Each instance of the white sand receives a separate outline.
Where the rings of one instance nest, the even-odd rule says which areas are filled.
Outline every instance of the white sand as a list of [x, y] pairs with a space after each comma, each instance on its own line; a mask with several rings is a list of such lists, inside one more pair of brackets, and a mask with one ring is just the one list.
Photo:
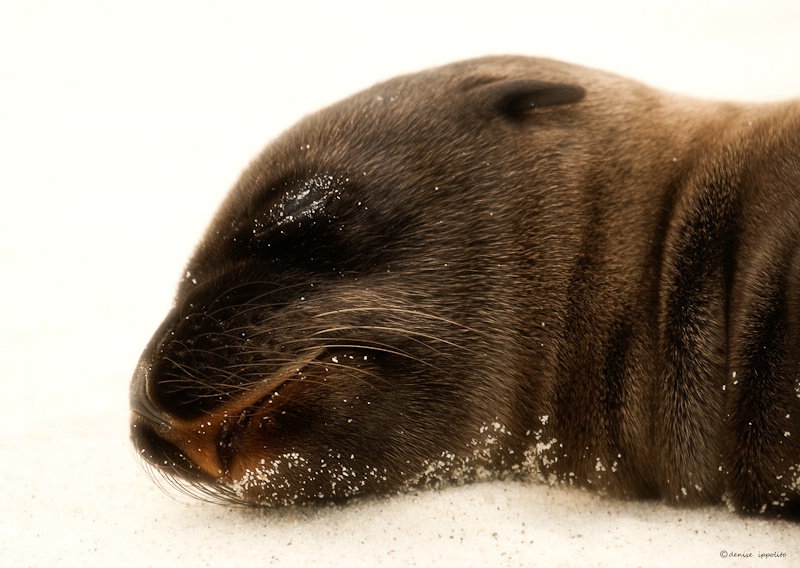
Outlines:
[[[352, 2], [257, 9], [236, 3], [214, 10], [210, 4], [69, 2], [5, 2], [0, 9], [0, 358], [3, 390], [0, 402], [0, 480], [5, 501], [0, 513], [0, 566], [253, 566], [257, 565], [538, 566], [800, 566], [800, 526], [734, 517], [724, 507], [679, 511], [656, 503], [622, 503], [579, 492], [517, 483], [494, 483], [407, 495], [340, 508], [257, 512], [176, 500], [163, 494], [137, 465], [128, 440], [127, 384], [141, 349], [166, 312], [182, 266], [216, 206], [247, 161], [268, 141], [300, 116], [387, 76], [464, 57], [505, 52], [547, 55], [617, 71], [686, 93], [743, 99], [770, 99], [800, 94], [800, 8], [794, 1], [714, 1], [695, 8], [689, 0], [654, 8], [648, 2], [541, 5], [534, 2], [457, 3], [435, 10], [431, 2], [373, 3], [357, 12]], [[720, 557], [722, 552], [752, 554], [752, 558]], [[775, 552], [786, 556], [759, 559], [759, 554]]]

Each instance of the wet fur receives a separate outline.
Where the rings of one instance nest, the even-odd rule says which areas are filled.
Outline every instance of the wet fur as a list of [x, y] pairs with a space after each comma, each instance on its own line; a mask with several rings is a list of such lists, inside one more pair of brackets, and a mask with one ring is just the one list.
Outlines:
[[797, 246], [800, 223], [800, 107], [795, 103], [756, 106], [704, 102], [668, 95], [613, 75], [547, 60], [499, 56], [463, 62], [388, 81], [307, 118], [270, 145], [248, 168], [219, 210], [186, 270], [172, 311], [143, 354], [131, 387], [133, 441], [144, 459], [166, 478], [196, 493], [238, 502], [277, 505], [325, 501], [494, 476], [511, 475], [592, 488], [617, 496], [661, 499], [681, 505], [726, 501], [735, 511], [796, 517], [800, 508], [800, 253]]

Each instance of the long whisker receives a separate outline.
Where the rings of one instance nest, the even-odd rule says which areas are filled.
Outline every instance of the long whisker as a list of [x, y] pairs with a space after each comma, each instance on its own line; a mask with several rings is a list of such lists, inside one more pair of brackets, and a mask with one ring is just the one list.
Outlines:
[[347, 326], [341, 326], [318, 331], [312, 334], [312, 336], [321, 335], [342, 331], [349, 331], [370, 330], [398, 332], [403, 335], [418, 342], [419, 344], [427, 346], [437, 353], [442, 353], [430, 345], [416, 338], [419, 337], [446, 344], [456, 348], [465, 350], [474, 353], [478, 352], [466, 346], [455, 343], [436, 336], [416, 331], [399, 328], [384, 326], [352, 325]]
[[414, 361], [426, 366], [454, 379], [457, 377], [454, 374], [423, 359], [387, 345], [383, 345], [379, 343], [355, 342], [353, 343], [340, 343], [318, 344], [314, 347], [322, 347], [326, 349], [357, 349], [361, 350], [366, 349], [373, 351], [401, 357]]
[[304, 282], [274, 287], [276, 283], [268, 281], [263, 281], [259, 282], [250, 282], [242, 283], [225, 290], [216, 296], [208, 305], [213, 306], [216, 304], [221, 304], [219, 308], [208, 312], [204, 315], [214, 317], [222, 311], [229, 309], [231, 307], [224, 305], [222, 298], [226, 295], [236, 293], [238, 290], [252, 286], [263, 285], [269, 287], [269, 289], [253, 297], [248, 299], [246, 306], [250, 309], [258, 309], [273, 306], [279, 306], [284, 303], [261, 302], [276, 294], [295, 289], [306, 288], [309, 284]]
[[456, 327], [460, 328], [475, 334], [486, 337], [491, 336], [487, 333], [446, 318], [425, 312], [404, 308], [382, 307], [354, 307], [334, 310], [317, 314], [313, 317], [320, 318], [344, 313], [363, 312], [394, 312], [437, 321]]
[[182, 478], [177, 470], [172, 471], [162, 468], [156, 468], [147, 463], [142, 457], [136, 454], [137, 461], [142, 469], [161, 491], [172, 498], [176, 498], [176, 492], [197, 500], [214, 504], [222, 504], [232, 506], [253, 506], [244, 500], [231, 489], [223, 485], [212, 485], [204, 483], [193, 483]]

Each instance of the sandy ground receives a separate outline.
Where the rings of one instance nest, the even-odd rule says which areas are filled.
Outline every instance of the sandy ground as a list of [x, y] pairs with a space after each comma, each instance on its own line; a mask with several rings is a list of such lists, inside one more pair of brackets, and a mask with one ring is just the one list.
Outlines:
[[656, 503], [621, 503], [578, 492], [519, 483], [491, 483], [401, 496], [335, 508], [257, 512], [176, 499], [161, 492], [138, 466], [128, 440], [128, 382], [141, 349], [168, 309], [180, 270], [219, 201], [251, 157], [271, 138], [306, 113], [391, 75], [490, 52], [544, 55], [624, 73], [665, 88], [710, 97], [768, 100], [800, 95], [800, 4], [786, 1], [672, 1], [659, 8], [645, 2], [560, 3], [516, 2], [294, 3], [292, 7], [270, 8], [264, 3], [81, 2], [5, 2], [0, 7], [0, 361], [3, 394], [0, 400], [0, 484], [5, 501], [0, 511], [0, 564], [4, 566], [179, 566], [330, 565], [367, 566], [800, 566], [800, 526], [734, 517], [724, 507], [678, 511]]

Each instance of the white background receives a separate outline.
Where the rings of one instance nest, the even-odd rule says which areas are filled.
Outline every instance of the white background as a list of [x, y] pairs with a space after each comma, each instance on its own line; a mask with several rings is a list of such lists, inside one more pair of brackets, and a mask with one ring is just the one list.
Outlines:
[[[403, 496], [336, 509], [264, 513], [176, 500], [162, 493], [138, 466], [128, 440], [127, 385], [140, 351], [167, 311], [181, 269], [214, 210], [243, 167], [271, 139], [303, 115], [384, 78], [457, 59], [499, 53], [543, 55], [623, 73], [661, 87], [707, 97], [768, 100], [800, 95], [800, 4], [792, 0], [645, 1], [561, 2], [353, 2], [79, 2], [4, 2], [0, 7], [0, 482], [0, 563], [4, 566], [236, 566], [275, 565], [676, 566], [800, 566], [800, 528], [785, 523], [737, 519], [723, 507], [686, 511], [651, 503], [612, 503], [586, 494], [525, 484], [497, 483]], [[754, 555], [751, 559], [721, 558], [722, 551]], [[757, 554], [778, 551], [787, 556], [761, 560]]]

